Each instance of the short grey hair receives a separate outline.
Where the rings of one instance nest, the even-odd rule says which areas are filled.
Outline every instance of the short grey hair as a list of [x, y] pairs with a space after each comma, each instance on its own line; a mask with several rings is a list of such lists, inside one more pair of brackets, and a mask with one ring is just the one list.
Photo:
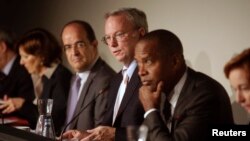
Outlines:
[[6, 27], [2, 27], [1, 25], [0, 30], [0, 41], [6, 42], [4, 43], [8, 46], [6, 47], [10, 49], [13, 51], [15, 51], [14, 46], [15, 38], [15, 34], [8, 28]]
[[114, 11], [109, 12], [105, 14], [105, 19], [107, 19], [111, 16], [122, 15], [120, 14], [125, 14], [127, 18], [127, 20], [134, 24], [136, 28], [144, 28], [146, 33], [148, 32], [148, 25], [146, 15], [143, 11], [140, 10], [135, 8], [121, 8], [119, 9], [118, 9]]

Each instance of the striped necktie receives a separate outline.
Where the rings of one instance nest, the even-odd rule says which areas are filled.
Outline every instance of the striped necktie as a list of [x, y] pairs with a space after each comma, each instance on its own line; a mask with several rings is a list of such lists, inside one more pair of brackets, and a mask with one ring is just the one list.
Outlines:
[[123, 79], [120, 85], [116, 99], [115, 105], [114, 108], [113, 117], [113, 121], [112, 123], [114, 124], [117, 114], [119, 110], [119, 108], [122, 102], [122, 100], [124, 96], [128, 82], [129, 82], [129, 78], [126, 72], [127, 69], [123, 69], [123, 74], [122, 72], [123, 76]]

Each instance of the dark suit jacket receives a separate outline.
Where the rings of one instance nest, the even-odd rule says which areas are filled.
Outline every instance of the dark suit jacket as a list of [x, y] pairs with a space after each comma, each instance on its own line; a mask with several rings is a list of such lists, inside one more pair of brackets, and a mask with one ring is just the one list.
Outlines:
[[139, 100], [139, 89], [141, 85], [141, 82], [138, 75], [138, 68], [136, 68], [128, 84], [118, 112], [117, 115], [114, 125], [112, 125], [113, 113], [116, 98], [120, 84], [123, 78], [121, 72], [118, 73], [113, 79], [110, 86], [111, 86], [108, 96], [108, 109], [106, 115], [105, 113], [105, 118], [103, 124], [104, 125], [112, 126], [116, 128], [115, 140], [121, 141], [126, 140], [126, 127], [131, 126], [138, 126], [142, 124], [143, 120], [144, 110], [140, 101]]
[[208, 131], [208, 127], [214, 124], [233, 124], [233, 119], [231, 106], [229, 97], [224, 88], [217, 82], [211, 78], [201, 73], [195, 71], [189, 68], [188, 70], [187, 79], [181, 92], [173, 115], [171, 133], [170, 133], [159, 112], [153, 112], [148, 115], [143, 123], [149, 127], [149, 137], [148, 137], [150, 141], [171, 141], [175, 140], [182, 141], [205, 141], [207, 136], [210, 135], [211, 131]]
[[31, 77], [28, 73], [24, 67], [19, 64], [20, 60], [20, 57], [17, 57], [14, 62], [9, 74], [1, 81], [0, 98], [4, 98], [3, 97], [5, 94], [10, 97], [21, 97], [29, 101], [35, 100], [34, 99], [35, 96], [34, 93], [33, 85]]
[[[71, 76], [72, 78], [72, 73], [65, 67], [63, 65], [59, 64], [55, 71], [52, 75], [50, 79], [46, 78], [43, 79], [43, 87], [42, 94], [40, 98], [45, 99], [49, 99], [47, 98], [53, 99], [52, 117], [55, 129], [57, 135], [59, 135], [64, 124], [66, 115], [66, 111], [67, 101], [69, 91]], [[30, 103], [26, 102], [21, 110], [25, 112], [27, 114], [33, 114], [36, 121], [32, 121], [36, 123], [37, 120], [39, 115], [38, 116], [37, 106], [32, 103], [33, 102]]]
[[103, 117], [106, 110], [107, 98], [106, 99], [107, 93], [109, 91], [105, 90], [101, 95], [100, 92], [108, 87], [111, 79], [115, 74], [115, 71], [107, 64], [100, 58], [99, 58], [91, 70], [86, 82], [81, 92], [81, 96], [79, 97], [73, 117], [78, 113], [79, 113], [82, 108], [86, 107], [83, 111], [70, 125], [69, 129], [75, 129], [84, 130], [91, 129], [99, 125], [103, 121]]
[[[6, 94], [9, 97], [21, 97], [25, 99], [26, 101], [31, 102], [33, 101], [35, 97], [34, 92], [32, 80], [30, 75], [26, 70], [24, 67], [19, 64], [20, 60], [20, 57], [17, 57], [14, 62], [9, 74], [0, 82], [0, 98], [4, 98], [2, 97]], [[10, 115], [18, 116], [22, 118], [24, 118], [28, 120], [33, 116], [31, 115], [26, 115], [19, 111], [13, 113]]]

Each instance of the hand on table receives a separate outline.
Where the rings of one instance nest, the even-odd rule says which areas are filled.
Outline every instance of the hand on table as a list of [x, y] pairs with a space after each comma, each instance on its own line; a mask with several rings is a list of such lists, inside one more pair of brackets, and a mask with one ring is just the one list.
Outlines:
[[91, 135], [89, 135], [81, 140], [82, 141], [114, 141], [115, 135], [115, 128], [107, 126], [99, 126], [91, 130], [87, 130], [87, 132]]
[[3, 114], [8, 114], [13, 112], [21, 108], [25, 100], [24, 99], [19, 97], [13, 98], [8, 98], [8, 96], [6, 95], [4, 95], [4, 99], [3, 97], [1, 104], [0, 105], [0, 111], [1, 109]]
[[65, 139], [81, 139], [88, 136], [90, 134], [85, 131], [73, 130], [69, 130], [64, 133], [63, 134], [58, 140], [62, 139], [60, 138]]

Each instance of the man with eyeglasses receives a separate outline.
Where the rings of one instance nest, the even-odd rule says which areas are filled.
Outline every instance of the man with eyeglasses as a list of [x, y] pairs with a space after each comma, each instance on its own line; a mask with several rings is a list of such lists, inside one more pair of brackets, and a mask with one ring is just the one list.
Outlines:
[[[134, 59], [134, 50], [135, 46], [139, 39], [147, 33], [148, 27], [145, 13], [135, 8], [124, 8], [105, 14], [105, 36], [103, 37], [103, 41], [108, 47], [110, 51], [114, 56], [117, 60], [123, 64], [123, 68], [114, 78], [111, 82], [110, 89], [108, 95], [108, 109], [105, 115], [104, 121], [101, 126], [98, 127], [91, 130], [87, 130], [87, 132], [73, 132], [63, 135], [66, 136], [74, 136], [80, 138], [86, 137], [82, 141], [95, 140], [95, 141], [112, 140], [116, 140], [120, 141], [127, 140], [126, 127], [131, 126], [140, 126], [143, 121], [144, 110], [140, 102], [138, 97], [138, 93], [141, 83], [138, 74], [138, 70], [136, 61]], [[89, 134], [88, 137], [84, 135]]]
[[[98, 43], [96, 39], [95, 34], [91, 26], [87, 22], [78, 20], [74, 20], [66, 24], [63, 28], [61, 35], [65, 53], [68, 61], [72, 68], [76, 73], [72, 80], [70, 92], [68, 100], [67, 111], [66, 123], [67, 129], [73, 129], [84, 130], [91, 129], [101, 124], [103, 120], [103, 116], [106, 109], [106, 97], [107, 89], [109, 82], [111, 78], [115, 73], [113, 69], [99, 57], [98, 50]], [[86, 108], [80, 115], [76, 116], [84, 106]], [[77, 117], [74, 119], [72, 118]]]

